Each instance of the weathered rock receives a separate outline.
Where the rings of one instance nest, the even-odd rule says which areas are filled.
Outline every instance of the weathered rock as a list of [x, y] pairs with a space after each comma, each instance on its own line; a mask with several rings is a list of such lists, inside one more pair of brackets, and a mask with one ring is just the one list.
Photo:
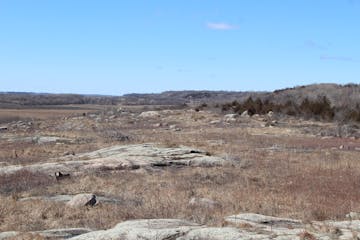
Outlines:
[[[123, 222], [108, 230], [97, 231], [85, 234], [70, 239], [79, 240], [87, 239], [92, 240], [103, 240], [107, 239], [118, 240], [132, 240], [145, 239], [168, 240], [201, 240], [205, 239], [218, 240], [268, 240], [272, 239], [281, 240], [295, 240], [293, 239], [303, 240], [308, 238], [301, 238], [301, 236], [305, 231], [304, 229], [278, 228], [262, 230], [255, 228], [249, 228], [243, 229], [236, 227], [208, 227], [183, 220], [173, 219], [151, 219], [147, 220], [135, 220]], [[323, 234], [313, 234], [308, 233], [303, 236], [313, 236], [317, 239], [328, 240], [332, 239]]]
[[121, 240], [136, 240], [140, 239], [173, 240], [177, 239], [182, 236], [186, 234], [193, 229], [199, 228], [202, 226], [188, 221], [175, 219], [150, 219], [148, 220], [136, 220], [128, 221], [120, 223], [113, 228], [108, 230], [97, 231], [85, 234], [72, 238], [70, 239], [77, 240], [98, 240], [102, 239]]
[[360, 218], [360, 213], [356, 212], [351, 212], [347, 214], [346, 213], [346, 218], [352, 220], [359, 220]]
[[217, 124], [221, 123], [221, 121], [219, 120], [212, 120], [214, 121], [210, 121], [209, 123], [214, 125]]
[[181, 128], [180, 128], [175, 125], [170, 125], [169, 128], [170, 130], [177, 131], [181, 131]]
[[359, 233], [360, 231], [360, 220], [350, 220], [348, 221], [331, 221], [317, 222], [317, 224], [324, 224], [328, 226], [334, 227], [340, 229], [348, 229], [355, 232]]
[[241, 115], [241, 117], [250, 117], [248, 110], [245, 110]]
[[70, 207], [76, 207], [74, 208], [88, 206], [93, 206], [97, 203], [96, 196], [93, 194], [89, 193], [85, 193], [83, 194], [79, 194], [74, 196], [66, 205]]
[[156, 118], [160, 117], [160, 113], [156, 111], [145, 111], [147, 112], [142, 112], [139, 116], [139, 117], [146, 118]]
[[57, 181], [60, 181], [65, 179], [70, 178], [70, 174], [66, 173], [59, 172], [55, 172], [55, 177]]
[[240, 116], [237, 114], [226, 114], [224, 117], [224, 122], [229, 123], [236, 122], [238, 117]]
[[93, 152], [78, 154], [74, 156], [70, 155], [55, 159], [50, 159], [54, 162], [39, 163], [22, 166], [23, 165], [13, 165], [0, 167], [0, 174], [9, 174], [21, 170], [27, 170], [33, 172], [41, 172], [53, 176], [54, 172], [70, 173], [72, 176], [78, 174], [89, 172], [109, 170], [129, 170], [147, 167], [185, 166], [203, 167], [220, 166], [230, 163], [222, 158], [214, 156], [210, 156], [204, 151], [186, 147], [168, 148], [158, 147], [152, 144], [139, 144], [137, 145], [127, 145], [115, 146], [98, 150]]
[[249, 213], [243, 213], [237, 215], [229, 216], [225, 218], [225, 221], [236, 224], [247, 224], [253, 226], [261, 226], [261, 225], [281, 227], [289, 227], [291, 226], [293, 228], [302, 226], [302, 222], [298, 220], [268, 216], [263, 215], [259, 214]]
[[210, 227], [204, 227], [202, 228], [194, 229], [190, 231], [185, 235], [175, 239], [178, 240], [197, 240], [197, 239], [201, 240], [205, 239], [210, 240], [242, 240], [269, 239], [269, 236], [264, 234], [243, 230], [236, 228], [226, 227], [222, 228]]
[[55, 143], [70, 143], [74, 141], [72, 139], [64, 138], [53, 136], [25, 136], [27, 137], [19, 136], [7, 136], [5, 139], [9, 142], [13, 143], [14, 142], [22, 142], [38, 144]]
[[269, 111], [267, 114], [267, 117], [272, 118], [274, 116], [274, 112], [273, 111]]
[[225, 221], [240, 227], [245, 227], [248, 231], [252, 232], [256, 231], [256, 232], [260, 231], [268, 237], [259, 239], [263, 239], [291, 240], [296, 239], [301, 240], [308, 239], [317, 239], [328, 240], [333, 239], [333, 234], [326, 232], [312, 232], [314, 231], [309, 232], [308, 229], [314, 230], [312, 226], [308, 226], [299, 220], [261, 215], [262, 214], [246, 213], [230, 216], [225, 218]]
[[41, 231], [23, 233], [14, 231], [8, 232], [4, 232], [0, 233], [0, 240], [4, 240], [9, 239], [13, 240], [14, 239], [24, 239], [24, 238], [21, 237], [25, 234], [25, 235], [30, 236], [25, 239], [30, 239], [29, 237], [32, 235], [36, 236], [40, 236], [46, 239], [67, 239], [83, 234], [91, 232], [93, 230], [86, 228], [66, 228], [64, 229], [53, 229]]
[[35, 232], [33, 233], [38, 234], [43, 237], [49, 239], [66, 239], [80, 235], [91, 232], [93, 230], [86, 228], [68, 228], [66, 229], [53, 229], [42, 231]]
[[[314, 222], [305, 224], [298, 220], [266, 216], [258, 214], [247, 213], [230, 216], [226, 218], [236, 225], [236, 227], [210, 227], [179, 219], [147, 219], [126, 221], [118, 224], [113, 228], [106, 230], [99, 230], [91, 232], [89, 229], [58, 229], [35, 232], [29, 232], [51, 239], [94, 240], [137, 240], [141, 239], [168, 240], [245, 240], [328, 240], [336, 239], [343, 240], [350, 240], [359, 239], [360, 235], [360, 221], [334, 221]], [[5, 239], [6, 236], [16, 236], [19, 232], [6, 232], [0, 234], [0, 239]]]
[[[76, 195], [56, 195], [52, 196], [39, 196], [27, 197], [18, 199], [18, 201], [31, 201], [40, 200], [44, 201], [61, 202], [66, 203], [72, 200]], [[96, 199], [96, 204], [100, 203], [119, 204], [125, 204], [130, 201], [129, 200], [125, 201], [121, 199], [108, 197], [104, 196], [98, 196], [97, 194]]]
[[4, 240], [15, 237], [16, 236], [20, 233], [16, 231], [9, 231], [7, 232], [0, 232], [0, 240]]

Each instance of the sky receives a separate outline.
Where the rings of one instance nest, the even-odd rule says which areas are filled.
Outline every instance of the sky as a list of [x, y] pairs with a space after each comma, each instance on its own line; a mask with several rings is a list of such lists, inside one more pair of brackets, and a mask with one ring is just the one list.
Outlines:
[[68, 93], [120, 95], [127, 93], [151, 93], [172, 90], [218, 90], [241, 91], [270, 91], [283, 88], [316, 83], [334, 83], [343, 84], [360, 82], [360, 0], [112, 0], [30, 0], [0, 0], [0, 91]]

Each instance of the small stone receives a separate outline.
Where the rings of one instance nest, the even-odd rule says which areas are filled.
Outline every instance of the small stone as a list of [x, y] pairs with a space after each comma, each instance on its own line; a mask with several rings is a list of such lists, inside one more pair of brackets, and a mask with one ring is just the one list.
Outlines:
[[248, 110], [244, 111], [241, 115], [241, 117], [250, 117]]
[[273, 111], [269, 111], [267, 114], [268, 117], [271, 118], [273, 117], [274, 113]]
[[238, 117], [238, 114], [226, 114], [224, 117], [224, 121], [227, 123], [236, 122]]

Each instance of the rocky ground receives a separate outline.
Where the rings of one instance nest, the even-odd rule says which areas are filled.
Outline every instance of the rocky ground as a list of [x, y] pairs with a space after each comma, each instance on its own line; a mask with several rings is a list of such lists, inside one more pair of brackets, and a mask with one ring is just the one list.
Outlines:
[[226, 217], [223, 222], [228, 226], [218, 227], [212, 227], [180, 219], [145, 219], [124, 221], [109, 229], [103, 230], [94, 230], [87, 228], [75, 228], [53, 229], [23, 233], [14, 231], [4, 232], [0, 233], [0, 239], [22, 238], [33, 239], [70, 239], [83, 240], [116, 239], [120, 240], [127, 239], [131, 240], [146, 239], [153, 239], [166, 240], [170, 239], [179, 240], [195, 240], [199, 239], [220, 240], [226, 239], [233, 240], [249, 240], [253, 239], [270, 240], [270, 239], [287, 240], [322, 239], [320, 240], [343, 239], [359, 239], [360, 220], [332, 221], [315, 221], [307, 223], [298, 220], [268, 216], [251, 213], [243, 213]]
[[154, 106], [111, 106], [82, 113], [62, 113], [61, 117], [30, 118], [8, 122], [0, 125], [0, 239], [215, 239], [360, 239], [360, 223], [356, 212], [360, 211], [360, 175], [359, 164], [360, 150], [359, 129], [354, 125], [345, 125], [276, 116], [271, 113], [266, 115], [226, 114], [210, 109], [198, 111], [189, 108], [177, 109], [166, 109]]

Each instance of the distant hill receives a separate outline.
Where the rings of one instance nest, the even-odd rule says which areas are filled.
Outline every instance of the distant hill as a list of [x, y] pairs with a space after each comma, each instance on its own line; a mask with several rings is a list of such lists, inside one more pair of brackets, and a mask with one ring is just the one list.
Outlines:
[[59, 94], [37, 93], [4, 92], [0, 93], [0, 107], [23, 106], [58, 105], [75, 104], [117, 104], [119, 103], [137, 105], [184, 105], [182, 104], [195, 105], [205, 103], [224, 103], [234, 101], [243, 102], [251, 96], [254, 100], [258, 98], [264, 101], [269, 101], [280, 104], [284, 104], [289, 101], [299, 104], [306, 98], [313, 100], [324, 96], [328, 98], [332, 106], [337, 107], [350, 107], [360, 103], [360, 84], [354, 84], [340, 85], [336, 84], [311, 84], [313, 85], [301, 86], [277, 90], [273, 92], [246, 92], [224, 91], [168, 91], [160, 93], [138, 94], [134, 93], [121, 96], [86, 95], [74, 94]]
[[236, 100], [240, 102], [244, 101], [249, 97], [272, 101], [279, 103], [285, 103], [290, 100], [299, 104], [306, 98], [313, 100], [317, 99], [319, 97], [326, 96], [330, 101], [332, 105], [338, 107], [352, 105], [360, 102], [360, 84], [354, 84], [341, 85], [335, 84], [311, 84], [313, 85], [301, 86], [277, 90], [273, 92], [243, 92], [221, 91], [167, 91], [162, 93], [146, 94], [127, 94], [122, 97], [122, 100], [129, 104], [166, 104], [201, 103], [199, 102], [208, 103], [221, 103]]
[[183, 104], [187, 104], [194, 105], [204, 103], [215, 103], [231, 101], [236, 100], [240, 101], [245, 100], [249, 97], [258, 95], [261, 92], [242, 92], [220, 91], [189, 91], [168, 91], [160, 93], [148, 94], [127, 94], [122, 97], [123, 101], [129, 104], [145, 104], [164, 105]]
[[360, 84], [348, 84], [344, 85], [332, 84], [311, 84], [313, 85], [302, 86], [291, 88], [284, 89], [275, 91], [266, 95], [265, 99], [281, 103], [285, 103], [285, 102], [290, 100], [295, 102], [299, 104], [306, 98], [313, 100], [323, 96], [327, 97], [330, 101], [332, 106], [339, 107], [346, 107], [353, 106], [360, 103]]
[[115, 104], [119, 102], [119, 97], [108, 96], [94, 95], [67, 94], [60, 94], [38, 93], [12, 92], [0, 92], [0, 108], [25, 107], [35, 106], [56, 105], [83, 104], [99, 104], [108, 105]]

